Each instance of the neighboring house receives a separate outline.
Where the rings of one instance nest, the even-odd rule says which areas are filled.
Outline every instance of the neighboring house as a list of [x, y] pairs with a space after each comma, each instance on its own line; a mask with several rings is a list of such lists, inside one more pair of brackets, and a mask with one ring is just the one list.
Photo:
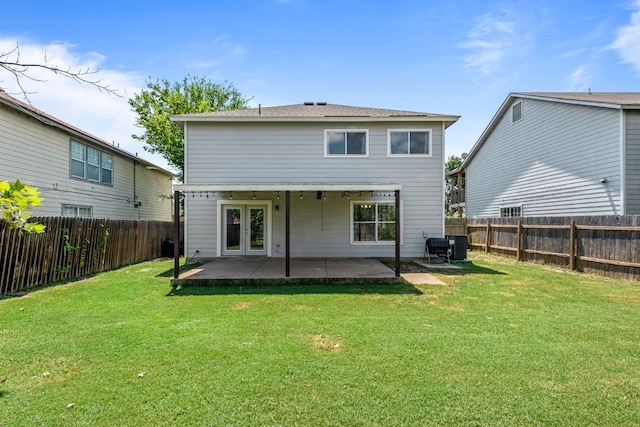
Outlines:
[[106, 142], [12, 97], [0, 89], [0, 180], [28, 182], [40, 191], [43, 203], [32, 209], [33, 216], [62, 216], [171, 221], [172, 205], [168, 197], [171, 193], [172, 173], [121, 149], [117, 145]]
[[467, 198], [458, 201], [454, 209], [463, 209], [468, 217], [611, 215], [640, 214], [640, 93], [513, 93], [508, 96], [458, 170], [447, 174], [465, 184], [460, 188]]
[[[173, 188], [185, 194], [185, 255], [203, 259], [236, 255], [254, 255], [284, 257], [288, 248], [292, 257], [393, 257], [396, 240], [396, 225], [401, 229], [399, 240], [402, 257], [422, 257], [427, 236], [442, 237], [444, 232], [444, 130], [458, 120], [458, 116], [333, 105], [319, 102], [285, 106], [182, 115], [171, 117], [185, 129], [185, 161], [184, 184]], [[400, 197], [400, 224], [396, 224], [396, 196]], [[290, 224], [290, 242], [286, 245], [286, 223]], [[290, 194], [290, 210], [286, 209], [286, 192]]]

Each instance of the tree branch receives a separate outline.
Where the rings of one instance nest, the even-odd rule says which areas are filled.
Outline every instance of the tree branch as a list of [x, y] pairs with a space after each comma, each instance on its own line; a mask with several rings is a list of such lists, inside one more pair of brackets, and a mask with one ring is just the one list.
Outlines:
[[44, 82], [48, 81], [37, 78], [30, 74], [30, 70], [35, 69], [42, 69], [75, 81], [80, 84], [87, 84], [95, 87], [101, 92], [105, 92], [110, 95], [121, 97], [117, 89], [113, 89], [108, 85], [102, 83], [102, 79], [93, 79], [90, 77], [98, 74], [98, 70], [92, 70], [89, 68], [72, 71], [70, 67], [65, 69], [61, 68], [56, 65], [50, 65], [45, 52], [44, 63], [26, 63], [20, 61], [20, 50], [17, 42], [16, 47], [7, 52], [0, 52], [0, 69], [4, 70], [11, 74], [15, 79], [16, 83], [20, 89], [20, 94], [26, 101], [30, 103], [28, 95], [32, 93], [26, 91], [22, 83], [24, 79], [39, 82]]

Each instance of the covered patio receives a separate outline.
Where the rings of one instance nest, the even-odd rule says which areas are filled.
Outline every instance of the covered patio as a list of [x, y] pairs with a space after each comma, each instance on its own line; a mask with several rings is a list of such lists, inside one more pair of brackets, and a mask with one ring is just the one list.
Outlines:
[[[385, 183], [319, 184], [288, 184], [275, 183], [271, 184], [212, 184], [178, 185], [174, 186], [174, 211], [179, 212], [180, 208], [179, 201], [181, 192], [188, 194], [207, 192], [228, 193], [231, 200], [234, 192], [252, 192], [254, 200], [257, 193], [269, 192], [277, 194], [278, 199], [281, 191], [284, 196], [284, 257], [271, 257], [270, 246], [266, 249], [267, 258], [241, 256], [231, 261], [227, 265], [245, 266], [239, 277], [233, 277], [234, 273], [224, 270], [219, 262], [213, 261], [209, 267], [200, 272], [202, 278], [207, 274], [219, 274], [230, 280], [247, 279], [246, 272], [257, 273], [265, 279], [282, 278], [294, 278], [299, 279], [307, 277], [333, 279], [347, 279], [364, 278], [383, 273], [377, 268], [366, 268], [378, 264], [384, 268], [384, 275], [391, 274], [392, 278], [400, 279], [400, 239], [401, 234], [400, 223], [400, 184]], [[322, 258], [304, 259], [291, 257], [291, 192], [299, 192], [301, 200], [303, 192], [317, 193], [319, 198], [327, 192], [347, 194], [347, 199], [350, 192], [375, 192], [388, 192], [394, 203], [394, 217], [393, 244], [389, 245], [390, 252], [386, 256], [395, 258], [395, 268], [391, 270], [379, 261], [357, 258], [349, 263], [350, 268], [346, 269], [340, 267], [341, 263]], [[178, 245], [174, 246], [174, 282], [184, 279], [179, 273], [179, 260]], [[174, 220], [174, 241], [181, 242], [179, 218], [175, 215]], [[205, 273], [204, 270], [220, 270], [220, 273]], [[218, 250], [218, 260], [226, 255]], [[257, 270], [252, 272], [251, 266], [255, 266]], [[310, 277], [310, 271], [315, 272]], [[260, 258], [265, 262], [259, 263]], [[362, 267], [356, 267], [361, 263]]]

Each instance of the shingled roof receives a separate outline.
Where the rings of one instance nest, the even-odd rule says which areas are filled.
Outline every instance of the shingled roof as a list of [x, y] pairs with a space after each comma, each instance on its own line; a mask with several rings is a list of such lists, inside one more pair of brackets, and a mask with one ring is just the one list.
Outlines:
[[519, 96], [541, 98], [552, 100], [565, 101], [572, 101], [584, 103], [609, 104], [620, 106], [640, 106], [640, 92], [526, 92], [524, 93], [514, 93], [513, 96]]
[[452, 123], [458, 120], [459, 116], [397, 110], [371, 108], [330, 104], [322, 102], [306, 102], [301, 104], [267, 107], [199, 113], [171, 116], [172, 120], [177, 122], [200, 121], [255, 121], [259, 120], [270, 121], [308, 121], [351, 120], [355, 119], [372, 120], [384, 119], [405, 121], [410, 120], [432, 120], [443, 121]]

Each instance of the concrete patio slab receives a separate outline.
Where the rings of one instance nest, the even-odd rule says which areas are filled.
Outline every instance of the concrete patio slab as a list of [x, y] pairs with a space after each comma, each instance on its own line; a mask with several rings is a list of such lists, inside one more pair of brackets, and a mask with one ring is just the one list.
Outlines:
[[412, 262], [428, 269], [441, 270], [462, 270], [461, 266], [454, 263], [448, 264], [450, 263], [439, 261], [441, 262], [436, 262], [435, 260], [430, 263], [427, 261], [420, 259], [413, 259]]
[[290, 259], [290, 278], [285, 278], [285, 260], [281, 258], [249, 257], [227, 257], [214, 260], [201, 266], [182, 273], [178, 279], [173, 279], [172, 283], [182, 285], [198, 285], [233, 284], [243, 282], [257, 282], [308, 281], [318, 282], [327, 281], [371, 281], [396, 282], [404, 280], [395, 276], [395, 272], [377, 259], [350, 258], [345, 259], [305, 258]]

